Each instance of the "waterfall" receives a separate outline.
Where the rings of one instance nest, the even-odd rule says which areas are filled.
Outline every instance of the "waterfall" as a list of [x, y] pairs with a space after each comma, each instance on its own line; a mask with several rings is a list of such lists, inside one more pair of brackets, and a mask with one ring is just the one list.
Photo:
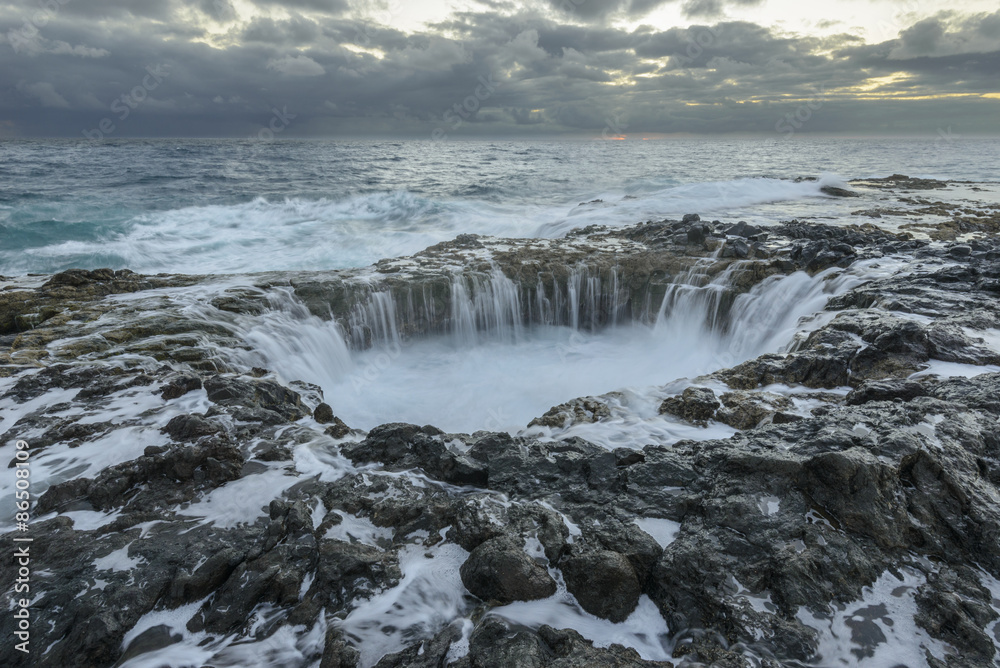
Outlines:
[[522, 284], [498, 271], [455, 273], [442, 282], [362, 286], [344, 318], [325, 320], [311, 314], [290, 289], [271, 290], [271, 308], [260, 315], [238, 315], [235, 328], [252, 349], [234, 351], [242, 364], [269, 368], [285, 381], [301, 380], [321, 386], [335, 413], [353, 427], [368, 428], [389, 421], [429, 422], [449, 431], [518, 430], [554, 405], [573, 398], [625, 388], [652, 388], [682, 377], [692, 378], [738, 364], [765, 352], [779, 352], [793, 344], [798, 332], [816, 328], [833, 315], [823, 311], [828, 299], [869, 279], [875, 269], [861, 262], [847, 270], [834, 268], [813, 277], [801, 272], [767, 278], [741, 294], [733, 287], [746, 265], [733, 264], [721, 271], [709, 257], [665, 285], [634, 287], [634, 276], [582, 267]]
[[[350, 347], [360, 350], [379, 345], [396, 345], [408, 337], [439, 334], [450, 335], [460, 345], [473, 345], [482, 340], [516, 341], [523, 337], [525, 329], [536, 326], [565, 326], [575, 331], [594, 331], [634, 320], [648, 322], [653, 294], [647, 289], [641, 296], [639, 305], [633, 305], [633, 297], [622, 282], [618, 268], [600, 270], [582, 265], [572, 269], [562, 281], [557, 276], [541, 277], [531, 283], [521, 283], [511, 279], [496, 267], [488, 272], [457, 272], [447, 279], [446, 286], [434, 280], [406, 288], [360, 289], [360, 296], [340, 323]], [[438, 293], [447, 294], [444, 300], [434, 297]]]

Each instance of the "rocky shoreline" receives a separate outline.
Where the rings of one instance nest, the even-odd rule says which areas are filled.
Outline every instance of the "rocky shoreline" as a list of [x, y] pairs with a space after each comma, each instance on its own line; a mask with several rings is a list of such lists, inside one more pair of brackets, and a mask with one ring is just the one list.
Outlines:
[[[34, 464], [32, 662], [4, 646], [3, 665], [66, 666], [251, 665], [312, 666], [791, 666], [839, 664], [974, 667], [998, 665], [1000, 628], [1000, 240], [985, 231], [975, 240], [936, 242], [878, 228], [794, 222], [768, 228], [691, 217], [618, 229], [586, 228], [556, 240], [513, 240], [468, 236], [362, 270], [225, 277], [143, 276], [124, 270], [73, 271], [12, 281], [0, 295], [0, 397], [5, 453], [16, 438], [29, 441]], [[682, 381], [664, 377], [655, 419], [677, 422], [695, 436], [670, 442], [647, 439], [610, 449], [586, 440], [587, 428], [635, 417], [620, 393], [565, 399], [514, 436], [504, 432], [445, 433], [435, 426], [389, 423], [364, 432], [344, 422], [314, 385], [282, 382], [271, 370], [253, 366], [241, 324], [291, 302], [307, 316], [337, 323], [351, 351], [395, 340], [548, 325], [591, 331], [666, 317], [682, 287], [711, 287], [713, 327], [725, 331], [738, 296], [801, 272], [819, 278], [864, 265], [870, 277], [829, 300], [812, 327], [789, 347]], [[14, 531], [0, 536], [3, 553], [14, 552]], [[0, 577], [13, 583], [16, 567], [6, 559]], [[14, 619], [5, 614], [0, 629], [11, 638]]]

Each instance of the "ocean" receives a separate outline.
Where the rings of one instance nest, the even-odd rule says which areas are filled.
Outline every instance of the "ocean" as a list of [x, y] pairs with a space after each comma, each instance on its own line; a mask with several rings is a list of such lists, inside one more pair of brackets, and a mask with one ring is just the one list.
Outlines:
[[848, 216], [856, 202], [822, 196], [821, 184], [842, 185], [845, 180], [912, 172], [909, 176], [976, 181], [992, 181], [1000, 169], [1000, 141], [951, 138], [946, 140], [798, 139], [519, 142], [515, 141], [374, 141], [116, 140], [103, 142], [46, 140], [0, 141], [0, 273], [9, 275], [79, 268], [129, 268], [137, 272], [236, 273], [276, 270], [318, 270], [364, 266], [383, 258], [407, 255], [464, 232], [513, 237], [554, 237], [590, 224], [626, 225], [696, 212], [707, 218], [765, 224], [796, 218], [821, 220]]

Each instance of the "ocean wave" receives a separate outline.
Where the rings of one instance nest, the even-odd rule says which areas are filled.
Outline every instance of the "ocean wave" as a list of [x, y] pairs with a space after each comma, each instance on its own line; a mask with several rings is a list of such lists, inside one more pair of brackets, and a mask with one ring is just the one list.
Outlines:
[[753, 208], [764, 204], [822, 198], [821, 186], [842, 184], [838, 177], [826, 176], [819, 180], [798, 182], [771, 178], [753, 178], [731, 180], [595, 193], [593, 199], [603, 199], [603, 207], [579, 207], [579, 198], [516, 199], [491, 186], [479, 186], [465, 197], [432, 198], [405, 191], [370, 193], [341, 198], [288, 198], [280, 200], [258, 197], [244, 203], [185, 207], [137, 214], [116, 225], [80, 222], [71, 226], [50, 219], [9, 226], [3, 231], [5, 251], [0, 251], [0, 271], [8, 273], [108, 266], [145, 272], [236, 273], [276, 270], [325, 269], [364, 266], [384, 257], [407, 255], [462, 233], [517, 237], [556, 237], [588, 224], [627, 225], [642, 220], [675, 217], [694, 212], [723, 217], [730, 215], [765, 215]]

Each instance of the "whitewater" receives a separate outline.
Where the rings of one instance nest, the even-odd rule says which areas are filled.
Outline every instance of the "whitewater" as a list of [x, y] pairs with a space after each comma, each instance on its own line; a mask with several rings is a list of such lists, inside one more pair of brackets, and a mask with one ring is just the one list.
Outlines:
[[923, 177], [989, 180], [997, 141], [843, 140], [686, 140], [639, 142], [339, 142], [183, 140], [127, 140], [102, 142], [0, 141], [0, 272], [9, 275], [79, 268], [129, 268], [135, 271], [200, 274], [241, 273], [273, 270], [318, 270], [364, 266], [381, 258], [407, 255], [465, 232], [512, 237], [556, 237], [591, 224], [627, 225], [697, 212], [706, 217], [763, 224], [792, 219], [831, 220], [851, 213], [853, 202], [826, 196], [820, 189], [827, 185], [842, 187], [847, 179], [889, 175], [910, 164], [921, 164]]

